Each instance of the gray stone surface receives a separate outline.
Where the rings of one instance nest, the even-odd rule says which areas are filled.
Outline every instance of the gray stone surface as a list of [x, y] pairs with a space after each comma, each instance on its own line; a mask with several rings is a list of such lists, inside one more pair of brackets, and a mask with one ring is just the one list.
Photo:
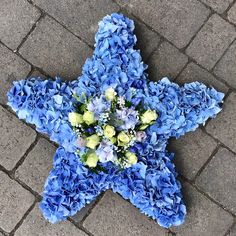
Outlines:
[[54, 146], [48, 141], [46, 139], [40, 138], [38, 142], [31, 152], [28, 154], [23, 164], [17, 169], [16, 173], [16, 177], [18, 178], [25, 183], [32, 189], [39, 193], [42, 193], [44, 184], [47, 177], [52, 167], [53, 157], [56, 150], [55, 146]]
[[43, 79], [48, 79], [48, 77], [44, 75], [40, 72], [38, 70], [34, 70], [31, 74], [30, 77], [33, 77], [38, 78], [39, 77]]
[[62, 23], [72, 31], [72, 32], [86, 40], [91, 45], [95, 44], [94, 37], [96, 32], [98, 28], [98, 23], [102, 18], [108, 14], [119, 11], [119, 6], [110, 0], [102, 0], [98, 1], [90, 0], [85, 1], [83, 0], [33, 0], [35, 3]]
[[232, 229], [230, 231], [226, 236], [236, 236], [236, 225], [234, 225]]
[[209, 122], [206, 127], [206, 130], [216, 138], [233, 150], [235, 153], [236, 151], [236, 144], [235, 139], [236, 141], [236, 111], [235, 113], [236, 105], [236, 93], [232, 92], [229, 96], [225, 101], [224, 103], [223, 110], [220, 114], [217, 115], [217, 117]]
[[9, 50], [8, 48], [0, 44], [0, 79], [1, 83], [0, 96], [0, 103], [5, 104], [7, 103], [7, 98], [6, 94], [12, 85], [13, 81], [25, 78], [28, 74], [30, 72], [31, 66], [22, 59]]
[[221, 14], [222, 13], [226, 10], [233, 1], [234, 0], [200, 0], [204, 3], [211, 7], [212, 9]]
[[40, 212], [38, 204], [37, 204], [24, 221], [23, 223], [15, 233], [15, 236], [87, 236], [87, 234], [82, 231], [74, 226], [74, 225], [67, 221], [65, 222], [61, 222], [57, 224], [52, 224], [47, 221], [43, 218], [42, 213]]
[[100, 201], [92, 211], [90, 215], [85, 219], [84, 226], [86, 228], [93, 234], [97, 236], [111, 236], [109, 235], [118, 236], [122, 235], [129, 236], [145, 236], [156, 235], [160, 236], [165, 235], [165, 231], [157, 224], [153, 221], [149, 219], [139, 212], [136, 208], [126, 201], [121, 198], [120, 196], [115, 194], [108, 190]]
[[235, 24], [236, 24], [236, 3], [234, 3], [234, 5], [229, 9], [228, 14], [228, 20]]
[[0, 226], [4, 231], [9, 232], [13, 230], [16, 225], [21, 219], [26, 212], [33, 203], [34, 199], [34, 197], [31, 193], [26, 190], [16, 182], [15, 181], [10, 179], [6, 174], [0, 171], [0, 194], [1, 198], [0, 203]]
[[39, 24], [23, 45], [20, 50], [20, 54], [32, 62], [36, 66], [43, 69], [47, 73], [52, 76], [60, 75], [63, 79], [75, 79], [81, 72], [81, 68], [85, 61], [92, 53], [91, 49], [85, 44], [55, 21], [52, 19], [46, 16]]
[[148, 63], [148, 71], [152, 80], [158, 80], [165, 76], [171, 78], [169, 79], [174, 79], [186, 64], [188, 60], [186, 56], [187, 55], [182, 54], [179, 50], [167, 42], [163, 42], [158, 49], [152, 55]]
[[235, 38], [236, 34], [235, 28], [219, 16], [219, 15], [213, 14], [198, 33], [187, 49], [186, 53], [207, 69], [212, 69], [215, 64], [220, 58], [224, 52], [230, 44]]
[[181, 73], [178, 77], [176, 81], [179, 84], [189, 83], [198, 81], [201, 82], [210, 87], [212, 86], [213, 87], [219, 91], [226, 93], [227, 93], [228, 89], [228, 87], [218, 80], [211, 74], [206, 70], [202, 68], [196, 64], [192, 62], [187, 65], [187, 66]]
[[223, 236], [227, 231], [233, 222], [233, 217], [228, 213], [194, 189], [190, 184], [184, 183], [183, 186], [184, 197], [188, 212], [185, 223], [179, 227], [172, 228], [177, 234], [177, 236]]
[[35, 140], [36, 134], [34, 130], [24, 124], [9, 112], [0, 106], [0, 161], [0, 165], [4, 166], [5, 168], [9, 170], [13, 169], [16, 164], [25, 153], [26, 151]]
[[136, 18], [126, 10], [122, 9], [121, 13], [127, 17], [128, 17], [134, 21], [134, 27], [135, 25], [134, 34], [135, 34], [137, 38], [137, 42], [134, 48], [141, 51], [141, 56], [144, 62], [147, 64], [147, 61], [151, 53], [156, 49], [160, 42], [160, 36], [151, 28], [146, 25], [142, 22]]
[[231, 86], [235, 88], [236, 88], [236, 40], [228, 49], [224, 56], [222, 58], [216, 66], [214, 70], [214, 73], [219, 77], [224, 80]]
[[40, 12], [34, 7], [25, 0], [1, 0], [0, 21], [1, 22], [0, 27], [0, 40], [4, 43], [9, 47], [15, 50], [20, 44], [24, 37], [25, 37], [39, 17], [40, 16]]
[[204, 164], [208, 159], [216, 147], [216, 143], [211, 137], [204, 133], [201, 129], [198, 129], [194, 132], [190, 132], [182, 137], [171, 142], [169, 150], [174, 151], [175, 153], [175, 161], [178, 172], [182, 174], [189, 179], [193, 179], [197, 173]]
[[71, 217], [74, 222], [79, 224], [80, 223], [81, 223], [93, 208], [95, 206], [96, 202], [96, 200], [93, 201], [89, 204], [88, 204], [84, 207], [78, 212], [73, 216]]
[[157, 34], [157, 33], [150, 29], [142, 23], [134, 19], [135, 24], [135, 28], [134, 33], [136, 34], [137, 38], [137, 43], [135, 48], [141, 50], [141, 55], [145, 63], [147, 63], [147, 59], [154, 50], [158, 45], [160, 41], [160, 37]]
[[232, 212], [236, 213], [236, 187], [235, 189], [236, 183], [235, 171], [236, 169], [236, 155], [224, 148], [221, 148], [215, 155], [210, 162], [197, 179], [197, 184], [207, 193], [218, 202], [220, 203]]
[[207, 18], [210, 12], [203, 4], [196, 0], [183, 0], [179, 1], [173, 0], [145, 0], [141, 1], [133, 0], [120, 0], [118, 1], [123, 7], [128, 8], [134, 14], [140, 18], [145, 22], [164, 36], [179, 48], [186, 46], [194, 35], [198, 30]]

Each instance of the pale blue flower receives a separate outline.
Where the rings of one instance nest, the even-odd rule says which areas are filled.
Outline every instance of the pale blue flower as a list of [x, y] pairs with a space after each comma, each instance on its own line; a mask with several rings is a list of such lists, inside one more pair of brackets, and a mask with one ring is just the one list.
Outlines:
[[96, 151], [97, 156], [98, 154], [99, 160], [100, 162], [104, 163], [109, 161], [113, 161], [112, 162], [116, 160], [117, 158], [117, 157], [116, 153], [114, 149], [114, 145], [109, 141], [107, 140], [103, 140], [100, 144]]
[[[119, 125], [116, 125], [119, 130], [123, 130], [134, 129], [138, 122], [139, 122], [138, 117], [138, 113], [135, 109], [131, 108], [124, 108], [120, 110], [118, 108], [115, 113], [116, 120], [119, 121], [118, 124]], [[119, 123], [122, 122], [121, 126]]]

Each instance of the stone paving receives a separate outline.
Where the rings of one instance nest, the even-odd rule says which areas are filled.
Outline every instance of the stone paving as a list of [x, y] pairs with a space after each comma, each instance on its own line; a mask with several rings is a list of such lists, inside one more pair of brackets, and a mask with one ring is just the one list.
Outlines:
[[[0, 194], [0, 235], [9, 236], [61, 236], [65, 235], [98, 236], [132, 236], [165, 236], [170, 235], [185, 236], [236, 236], [236, 67], [236, 0], [69, 0], [1, 0], [0, 13]], [[137, 47], [141, 49], [144, 61], [149, 65], [148, 71], [152, 80], [158, 80], [164, 75], [181, 84], [198, 80], [215, 87], [226, 94], [223, 110], [216, 119], [208, 121], [205, 126], [177, 140], [172, 140], [168, 148], [176, 152], [175, 166], [179, 172], [188, 213], [185, 224], [166, 230], [160, 227], [119, 196], [109, 191], [103, 194], [95, 201], [83, 209], [78, 214], [64, 222], [53, 225], [44, 220], [38, 208], [45, 179], [52, 165], [52, 159], [56, 146], [45, 137], [35, 132], [33, 127], [19, 121], [6, 104], [6, 93], [13, 81], [30, 76], [53, 77], [60, 74], [66, 80], [75, 79], [81, 72], [81, 68], [86, 58], [91, 55], [98, 21], [105, 15], [114, 12], [122, 12], [136, 21]]]

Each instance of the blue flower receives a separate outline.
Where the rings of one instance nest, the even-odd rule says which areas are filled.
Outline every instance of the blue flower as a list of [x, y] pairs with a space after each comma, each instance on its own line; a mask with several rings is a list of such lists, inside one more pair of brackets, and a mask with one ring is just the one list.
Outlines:
[[107, 140], [103, 140], [100, 144], [96, 151], [97, 156], [98, 154], [99, 160], [99, 161], [103, 163], [105, 162], [112, 161], [112, 162], [116, 160], [117, 158], [116, 153], [115, 153], [113, 144], [109, 141]]
[[[139, 122], [138, 117], [138, 112], [132, 108], [124, 108], [120, 110], [117, 109], [115, 113], [115, 117], [117, 121], [120, 121], [116, 124], [115, 124], [119, 130], [123, 130], [134, 129], [138, 122]], [[118, 124], [121, 122], [122, 122], [122, 124]]]
[[94, 116], [96, 120], [99, 120], [101, 114], [105, 112], [110, 110], [110, 102], [106, 100], [104, 96], [101, 96], [99, 97], [94, 98], [88, 103], [87, 108], [88, 110], [94, 113]]

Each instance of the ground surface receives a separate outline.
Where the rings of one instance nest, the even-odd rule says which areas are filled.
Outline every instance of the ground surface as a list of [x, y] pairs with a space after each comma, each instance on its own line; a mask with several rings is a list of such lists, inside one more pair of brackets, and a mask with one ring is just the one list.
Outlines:
[[[185, 236], [236, 236], [236, 230], [236, 102], [236, 5], [235, 0], [135, 0], [124, 1], [98, 0], [1, 0], [0, 15], [0, 207], [0, 235], [33, 236], [41, 235], [46, 236], [62, 235], [127, 236], [178, 235]], [[73, 218], [57, 225], [51, 225], [43, 219], [38, 209], [38, 204], [45, 180], [52, 165], [52, 157], [56, 147], [44, 137], [36, 133], [33, 128], [18, 120], [6, 105], [6, 93], [13, 81], [33, 75], [49, 76], [62, 75], [64, 79], [75, 79], [81, 72], [81, 67], [86, 59], [92, 52], [97, 23], [104, 15], [118, 11], [126, 14], [136, 21], [138, 44], [144, 60], [149, 66], [149, 72], [151, 80], [158, 80], [163, 76], [167, 76], [181, 84], [187, 82], [198, 80], [227, 93], [222, 113], [195, 132], [171, 142], [169, 149], [176, 152], [176, 164], [183, 187], [184, 196], [188, 211], [186, 223], [177, 228], [173, 228], [168, 231], [161, 228], [153, 221], [143, 215], [129, 203], [113, 193], [108, 191], [95, 202], [84, 209]]]

